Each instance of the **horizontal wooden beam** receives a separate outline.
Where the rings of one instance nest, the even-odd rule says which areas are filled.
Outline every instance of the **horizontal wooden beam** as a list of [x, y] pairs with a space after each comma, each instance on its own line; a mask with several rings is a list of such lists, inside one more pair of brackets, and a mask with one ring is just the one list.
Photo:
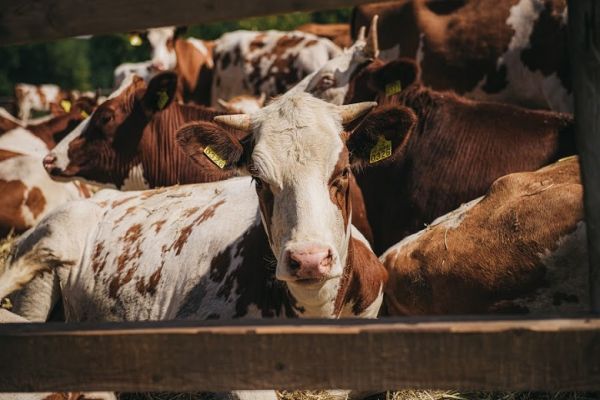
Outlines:
[[58, 0], [49, 1], [28, 0], [0, 0], [0, 45], [17, 44], [38, 41], [44, 41], [73, 36], [121, 32], [152, 27], [174, 25], [187, 25], [224, 20], [230, 20], [256, 16], [277, 14], [298, 11], [309, 11], [321, 9], [332, 9], [372, 2], [375, 0], [227, 0], [179, 0], [175, 1], [153, 0]]
[[388, 321], [291, 321], [275, 324], [271, 321], [232, 322], [225, 325], [179, 321], [152, 323], [87, 325], [83, 324], [0, 324], [0, 391], [80, 391], [105, 390], [128, 391], [224, 391], [236, 389], [314, 389], [337, 388], [364, 390], [416, 388], [470, 390], [600, 390], [600, 319], [498, 320], [393, 319]]

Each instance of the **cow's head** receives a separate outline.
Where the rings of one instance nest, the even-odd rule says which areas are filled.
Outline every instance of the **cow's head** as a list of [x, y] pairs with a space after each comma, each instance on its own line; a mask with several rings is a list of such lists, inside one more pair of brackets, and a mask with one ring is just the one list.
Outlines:
[[215, 117], [220, 123], [249, 133], [238, 141], [218, 125], [208, 122], [196, 122], [179, 129], [178, 139], [185, 151], [196, 161], [209, 157], [226, 169], [238, 169], [254, 178], [264, 226], [277, 261], [276, 278], [286, 282], [295, 298], [310, 302], [319, 300], [345, 271], [349, 242], [351, 235], [351, 207], [349, 193], [351, 165], [369, 163], [370, 152], [382, 136], [387, 138], [391, 151], [401, 147], [407, 130], [414, 125], [415, 116], [410, 110], [400, 107], [386, 109], [366, 117], [352, 134], [345, 133], [344, 126], [368, 112], [375, 104], [371, 102], [340, 106], [327, 103], [304, 92], [292, 92], [283, 96], [251, 115], [242, 114]]
[[147, 38], [152, 48], [151, 60], [153, 68], [159, 71], [173, 70], [177, 63], [177, 58], [175, 50], [175, 42], [179, 36], [185, 32], [185, 27], [163, 27], [159, 28], [148, 29]]
[[313, 95], [330, 103], [338, 105], [344, 104], [347, 91], [352, 78], [363, 67], [372, 61], [377, 58], [379, 52], [378, 48], [377, 25], [378, 16], [375, 16], [370, 26], [369, 35], [365, 38], [364, 27], [356, 42], [349, 49], [345, 49], [343, 53], [324, 64], [320, 69], [308, 76], [295, 87], [291, 90], [303, 90]]
[[154, 114], [163, 111], [171, 105], [177, 84], [177, 77], [174, 73], [166, 72], [156, 76], [146, 85], [142, 79], [134, 75], [127, 78], [119, 89], [115, 92], [86, 119], [64, 138], [44, 159], [44, 167], [53, 178], [64, 179], [82, 178], [103, 186], [121, 186], [134, 165], [139, 162], [139, 143], [145, 127]]

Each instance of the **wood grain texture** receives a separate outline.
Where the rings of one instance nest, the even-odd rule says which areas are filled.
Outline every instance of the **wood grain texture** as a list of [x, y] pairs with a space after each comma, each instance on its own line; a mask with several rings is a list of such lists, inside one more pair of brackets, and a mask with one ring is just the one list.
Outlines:
[[344, 7], [371, 2], [375, 0], [227, 0], [180, 0], [174, 1], [150, 0], [0, 0], [0, 45], [17, 44], [38, 41], [44, 41], [73, 36], [119, 32], [152, 27], [172, 25], [186, 25], [225, 20], [298, 11], [306, 11]]
[[586, 218], [590, 267], [591, 310], [596, 313], [600, 313], [600, 3], [595, 0], [569, 0], [569, 47], [572, 72], [575, 107], [575, 122], [578, 146], [584, 186], [584, 202]]
[[311, 389], [340, 388], [362, 390], [417, 388], [504, 390], [600, 390], [600, 319], [502, 320], [466, 320], [461, 322], [438, 319], [396, 319], [381, 321], [290, 321], [276, 325], [271, 321], [232, 322], [222, 325], [194, 322], [174, 322], [88, 325], [82, 324], [0, 324], [0, 391], [110, 390], [125, 391], [222, 391], [236, 389]]

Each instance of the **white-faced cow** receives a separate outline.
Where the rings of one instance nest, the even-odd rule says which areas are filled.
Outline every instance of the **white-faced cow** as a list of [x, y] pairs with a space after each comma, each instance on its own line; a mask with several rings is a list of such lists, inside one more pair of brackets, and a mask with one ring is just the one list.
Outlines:
[[113, 86], [116, 90], [122, 85], [126, 78], [132, 75], [136, 75], [143, 79], [144, 81], [148, 82], [157, 71], [154, 69], [152, 61], [143, 61], [145, 62], [129, 63], [124, 63], [117, 66], [114, 71], [113, 76]]
[[463, 205], [456, 210], [437, 219], [425, 229], [406, 238], [386, 251], [380, 258], [386, 267], [390, 276], [386, 290], [387, 311], [394, 315], [501, 313], [552, 313], [587, 312], [589, 303], [587, 246], [582, 197], [583, 189], [579, 176], [579, 165], [575, 156], [534, 172], [523, 172], [505, 176], [495, 181], [486, 195]]
[[69, 112], [43, 123], [25, 128], [16, 128], [0, 135], [0, 237], [4, 237], [11, 231], [21, 233], [33, 226], [52, 209], [70, 200], [90, 197], [90, 191], [87, 185], [76, 182], [62, 183], [53, 181], [47, 174], [42, 165], [42, 160], [48, 150], [53, 148], [55, 143], [85, 118], [86, 113], [92, 113], [91, 107], [87, 107], [85, 103], [78, 100]]
[[416, 59], [422, 73], [421, 78], [424, 84], [438, 90], [453, 90], [462, 95], [474, 99], [499, 101], [537, 108], [548, 108], [558, 111], [573, 111], [567, 47], [567, 6], [565, 0], [477, 0], [441, 1], [413, 0], [359, 6], [354, 12], [352, 24], [354, 34], [377, 13], [381, 18], [379, 29], [383, 59], [389, 61], [401, 56]]
[[263, 93], [270, 97], [284, 93], [306, 76], [318, 69], [326, 62], [341, 53], [340, 49], [329, 40], [307, 33], [297, 31], [285, 32], [271, 30], [262, 32], [242, 31], [237, 31], [224, 34], [216, 43], [214, 50], [215, 69], [211, 94], [212, 98], [211, 104], [215, 106], [219, 98], [226, 99], [241, 95], [251, 95], [258, 96]]
[[300, 92], [288, 97], [284, 96], [252, 115], [218, 117], [222, 122], [248, 132], [240, 141], [215, 123], [200, 122], [187, 125], [179, 133], [182, 145], [196, 161], [206, 157], [207, 146], [224, 161], [226, 169], [241, 169], [253, 175], [218, 182], [125, 193], [109, 190], [101, 191], [92, 199], [73, 202], [53, 212], [20, 239], [0, 278], [0, 298], [26, 284], [37, 274], [44, 273], [36, 285], [26, 285], [14, 302], [14, 311], [34, 321], [45, 320], [54, 302], [62, 294], [67, 320], [203, 319], [255, 317], [376, 317], [381, 301], [386, 272], [360, 234], [351, 226], [350, 163], [364, 161], [354, 157], [355, 149], [346, 146], [347, 138], [365, 135], [359, 130], [347, 134], [343, 126], [366, 112], [374, 103], [340, 106], [331, 105]]
[[181, 38], [185, 28], [163, 27], [148, 30], [147, 38], [152, 48], [151, 67], [156, 71], [173, 71], [178, 74], [179, 79], [176, 96], [179, 101], [190, 102], [205, 105], [210, 105], [211, 94], [210, 93], [213, 75], [213, 49], [214, 43], [193, 38]]

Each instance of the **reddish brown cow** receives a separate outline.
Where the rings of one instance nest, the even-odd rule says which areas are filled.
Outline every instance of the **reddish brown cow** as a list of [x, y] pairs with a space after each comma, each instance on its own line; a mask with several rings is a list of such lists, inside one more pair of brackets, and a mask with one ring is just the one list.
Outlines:
[[463, 205], [458, 209], [439, 218], [425, 229], [406, 238], [386, 251], [381, 257], [390, 275], [386, 289], [386, 304], [390, 314], [401, 315], [496, 313], [561, 313], [589, 311], [588, 260], [579, 165], [575, 156], [537, 171], [511, 174], [495, 181], [486, 195]]
[[379, 23], [381, 58], [388, 61], [401, 56], [416, 59], [422, 71], [422, 81], [427, 85], [439, 90], [453, 90], [468, 97], [483, 100], [493, 100], [538, 108], [550, 108], [557, 111], [572, 111], [572, 101], [566, 38], [567, 9], [565, 0], [461, 0], [439, 1], [418, 0], [410, 1], [405, 0], [359, 6], [354, 12], [352, 22], [352, 33], [355, 38], [361, 26], [368, 25], [373, 15], [380, 15]]
[[351, 46], [353, 41], [350, 35], [350, 24], [330, 24], [308, 23], [299, 26], [294, 30], [310, 33], [320, 37], [326, 38], [330, 40], [338, 46], [342, 48], [347, 48]]
[[[376, 111], [384, 122], [390, 111], [399, 107], [404, 110], [405, 120], [399, 121], [396, 129], [379, 131], [376, 123], [368, 128], [373, 138], [361, 148], [366, 152], [372, 151], [380, 137], [402, 145], [389, 158], [375, 162], [371, 168], [365, 168], [356, 176], [365, 198], [368, 218], [375, 236], [375, 251], [380, 253], [407, 235], [422, 229], [424, 225], [464, 203], [485, 193], [491, 183], [499, 177], [513, 172], [534, 170], [576, 152], [572, 116], [565, 114], [524, 109], [515, 106], [469, 100], [448, 92], [439, 92], [423, 87], [417, 79], [419, 70], [413, 61], [402, 59], [387, 63], [375, 61], [356, 74], [350, 85], [346, 99], [348, 103], [377, 99], [379, 105]], [[377, 148], [385, 149], [386, 145], [383, 141]]]

